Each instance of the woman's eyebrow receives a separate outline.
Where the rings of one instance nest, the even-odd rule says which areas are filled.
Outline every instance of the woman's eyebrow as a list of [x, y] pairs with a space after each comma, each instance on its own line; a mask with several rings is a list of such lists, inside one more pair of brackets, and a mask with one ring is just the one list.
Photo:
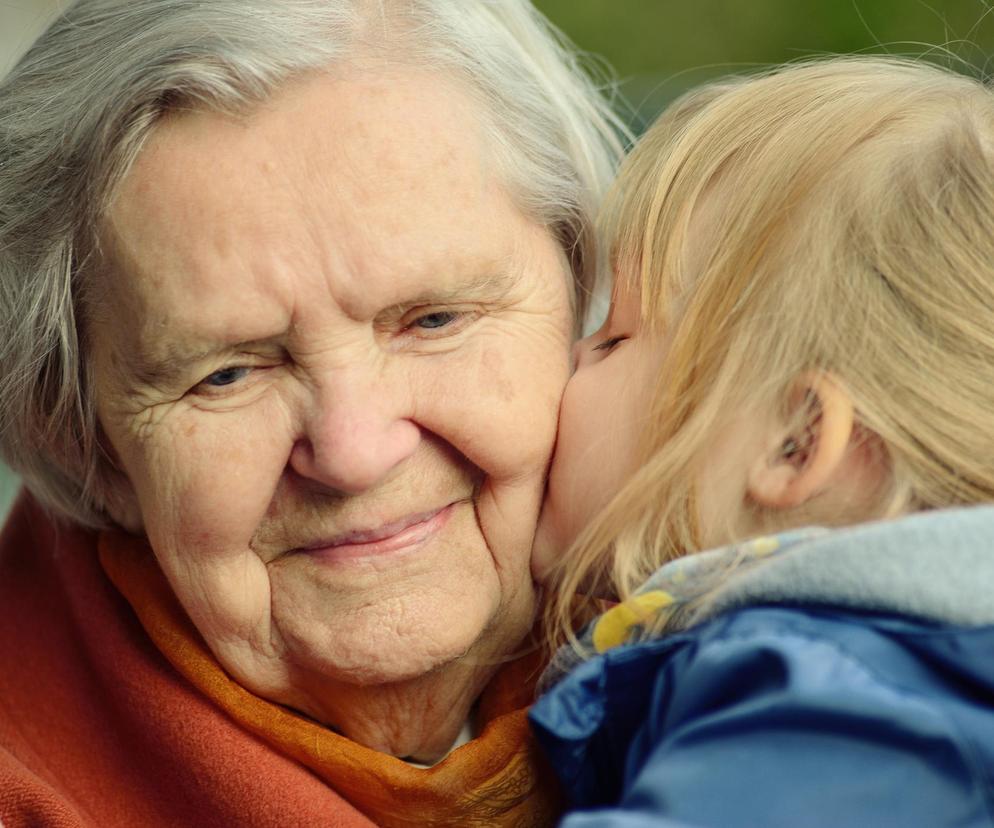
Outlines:
[[463, 279], [442, 285], [429, 287], [419, 293], [404, 298], [392, 305], [393, 308], [423, 304], [444, 304], [470, 300], [489, 300], [494, 301], [504, 298], [522, 278], [522, 269], [508, 262], [500, 266], [489, 267]]
[[384, 307], [377, 316], [385, 318], [401, 315], [414, 308], [421, 306], [437, 306], [458, 305], [462, 303], [479, 303], [495, 305], [502, 305], [521, 278], [521, 271], [509, 268], [499, 269], [495, 268], [466, 279], [429, 287], [421, 291], [400, 297], [394, 302]]

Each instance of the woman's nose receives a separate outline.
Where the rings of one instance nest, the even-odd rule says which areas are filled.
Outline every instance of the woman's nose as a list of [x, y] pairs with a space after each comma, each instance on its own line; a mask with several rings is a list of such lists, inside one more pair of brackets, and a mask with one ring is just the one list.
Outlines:
[[357, 494], [374, 488], [417, 449], [421, 439], [420, 428], [406, 416], [397, 394], [384, 385], [352, 377], [354, 381], [342, 380], [316, 391], [311, 404], [312, 410], [306, 419], [305, 432], [295, 443], [290, 456], [290, 466], [297, 474], [344, 494]]

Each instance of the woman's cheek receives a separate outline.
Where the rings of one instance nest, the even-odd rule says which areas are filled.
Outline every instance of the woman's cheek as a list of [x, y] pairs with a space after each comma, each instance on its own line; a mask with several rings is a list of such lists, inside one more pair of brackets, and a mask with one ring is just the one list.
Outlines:
[[568, 362], [565, 345], [547, 337], [514, 336], [514, 330], [509, 330], [501, 337], [491, 337], [472, 354], [465, 354], [434, 371], [430, 381], [425, 377], [424, 386], [435, 389], [420, 408], [419, 425], [439, 436], [480, 469], [492, 483], [521, 481], [544, 473], [554, 439], [559, 400], [567, 378]]
[[183, 537], [185, 542], [197, 545], [212, 543], [226, 547], [246, 545], [265, 516], [282, 477], [294, 441], [285, 408], [276, 401], [259, 400], [253, 405], [227, 411], [192, 410], [173, 427], [156, 435], [154, 450], [147, 452], [142, 475], [147, 481], [147, 496], [141, 496], [143, 514], [150, 533], [156, 523], [164, 535]]

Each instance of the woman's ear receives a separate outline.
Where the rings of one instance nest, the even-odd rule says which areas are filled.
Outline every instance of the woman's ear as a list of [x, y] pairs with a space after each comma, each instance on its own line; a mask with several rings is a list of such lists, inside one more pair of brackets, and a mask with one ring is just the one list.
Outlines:
[[748, 494], [756, 504], [776, 509], [784, 509], [799, 506], [827, 487], [833, 476], [840, 468], [853, 433], [854, 417], [852, 401], [840, 383], [831, 375], [821, 372], [808, 372], [798, 378], [791, 391], [788, 421], [791, 425], [775, 427], [766, 443], [762, 454], [750, 468], [747, 486]]

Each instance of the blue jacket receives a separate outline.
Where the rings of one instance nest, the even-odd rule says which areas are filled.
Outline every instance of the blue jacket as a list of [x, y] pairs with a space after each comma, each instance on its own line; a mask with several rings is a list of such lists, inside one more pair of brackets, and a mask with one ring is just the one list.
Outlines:
[[[573, 804], [563, 823], [567, 828], [622, 826], [887, 827], [994, 826], [994, 507], [929, 513], [837, 531], [809, 530], [683, 559], [663, 567], [628, 606], [616, 608], [586, 629], [585, 642], [603, 652], [574, 668], [533, 707], [531, 721]], [[711, 599], [664, 636], [613, 647], [650, 614], [672, 611], [702, 583], [714, 584], [714, 572], [725, 573]], [[552, 668], [554, 681], [571, 660], [565, 651]]]

